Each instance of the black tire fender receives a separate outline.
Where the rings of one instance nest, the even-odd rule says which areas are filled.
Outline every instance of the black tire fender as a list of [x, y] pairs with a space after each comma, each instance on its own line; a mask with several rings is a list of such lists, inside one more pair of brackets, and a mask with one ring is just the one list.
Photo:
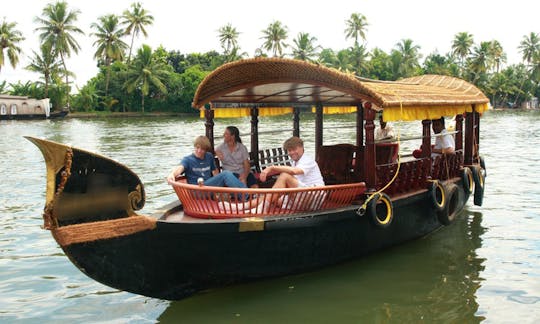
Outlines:
[[429, 191], [429, 196], [431, 203], [433, 207], [436, 211], [439, 211], [443, 210], [446, 204], [447, 196], [445, 189], [441, 182], [440, 183], [437, 179], [431, 183], [431, 185]]
[[391, 200], [389, 196], [385, 193], [376, 193], [368, 203], [367, 206], [367, 210], [370, 221], [375, 225], [384, 228], [388, 227], [392, 223], [393, 217], [393, 205]]
[[474, 181], [475, 182], [474, 197], [474, 204], [478, 206], [482, 206], [484, 193], [485, 183], [484, 173], [482, 169], [479, 167], [473, 167], [472, 169]]
[[444, 208], [440, 211], [437, 212], [437, 217], [440, 223], [444, 225], [448, 225], [452, 223], [455, 219], [457, 215], [458, 209], [459, 199], [458, 186], [452, 183], [450, 183], [445, 186], [446, 200]]
[[464, 191], [467, 197], [474, 192], [474, 185], [475, 181], [473, 175], [473, 173], [469, 167], [464, 167], [462, 171], [462, 183]]

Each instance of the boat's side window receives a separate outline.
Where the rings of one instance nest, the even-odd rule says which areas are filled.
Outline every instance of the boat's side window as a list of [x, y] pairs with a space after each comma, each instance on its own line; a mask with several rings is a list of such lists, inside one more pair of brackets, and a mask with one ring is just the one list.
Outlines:
[[16, 104], [12, 104], [11, 107], [11, 115], [16, 115], [17, 113], [17, 106]]
[[0, 115], [6, 115], [7, 113], [7, 107], [6, 105], [2, 103], [1, 105], [0, 103]]

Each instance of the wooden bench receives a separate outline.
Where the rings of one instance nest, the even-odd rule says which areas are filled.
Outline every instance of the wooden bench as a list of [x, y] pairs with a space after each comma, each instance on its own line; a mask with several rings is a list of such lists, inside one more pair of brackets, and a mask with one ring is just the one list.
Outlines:
[[266, 168], [270, 166], [280, 165], [284, 165], [291, 166], [291, 160], [287, 153], [281, 146], [277, 148], [272, 148], [261, 150], [257, 152], [250, 152], [250, 160], [251, 170], [255, 176], [259, 180], [259, 187], [271, 187], [275, 181], [275, 177], [273, 177], [264, 182], [260, 182], [259, 177], [260, 173]]

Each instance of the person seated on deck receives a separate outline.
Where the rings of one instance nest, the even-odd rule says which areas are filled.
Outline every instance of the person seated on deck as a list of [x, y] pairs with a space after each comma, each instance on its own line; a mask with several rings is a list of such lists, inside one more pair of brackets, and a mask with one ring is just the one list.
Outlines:
[[215, 151], [216, 155], [221, 162], [222, 169], [225, 170], [230, 171], [243, 183], [252, 188], [258, 187], [257, 180], [254, 175], [250, 171], [251, 166], [250, 165], [248, 150], [242, 142], [238, 128], [234, 126], [227, 126], [223, 134], [224, 142], [217, 147]]
[[[318, 186], [324, 186], [325, 184], [318, 165], [314, 159], [304, 153], [304, 147], [303, 140], [298, 137], [293, 136], [284, 142], [283, 147], [287, 152], [292, 161], [290, 166], [284, 165], [275, 165], [267, 167], [261, 173], [260, 178], [263, 182], [272, 174], [279, 174], [272, 188], [292, 188]], [[267, 195], [264, 202], [259, 202], [257, 208], [257, 212], [262, 212], [262, 207], [267, 208], [278, 199], [275, 195]]]
[[[194, 142], [194, 152], [181, 160], [180, 165], [171, 171], [167, 178], [169, 182], [174, 182], [176, 177], [184, 173], [189, 184], [203, 184], [208, 186], [227, 187], [247, 188], [246, 184], [242, 183], [231, 171], [224, 171], [220, 173], [216, 167], [213, 154], [209, 152], [211, 149], [211, 145], [209, 139], [205, 136], [197, 136]], [[202, 179], [203, 183], [199, 183], [200, 179]]]
[[432, 148], [432, 158], [442, 154], [450, 154], [454, 153], [455, 147], [455, 143], [454, 138], [450, 133], [449, 135], [445, 127], [445, 120], [443, 116], [439, 119], [432, 120], [432, 128], [434, 133], [438, 135], [435, 139], [435, 144]]
[[379, 127], [376, 129], [375, 134], [375, 139], [376, 141], [392, 139], [395, 137], [394, 132], [393, 126], [389, 124], [383, 120], [383, 116], [381, 113], [379, 116]]

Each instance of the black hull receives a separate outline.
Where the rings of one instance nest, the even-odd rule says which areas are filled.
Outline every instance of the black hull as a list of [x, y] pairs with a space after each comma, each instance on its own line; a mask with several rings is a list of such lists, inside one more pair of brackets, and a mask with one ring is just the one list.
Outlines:
[[[123, 237], [67, 246], [63, 249], [72, 262], [88, 276], [106, 285], [122, 290], [151, 297], [173, 300], [178, 300], [205, 289], [264, 278], [286, 275], [312, 270], [348, 260], [426, 235], [441, 226], [427, 193], [423, 192], [411, 197], [395, 201], [394, 219], [390, 227], [384, 228], [375, 225], [365, 216], [358, 216], [355, 209], [343, 210], [335, 213], [319, 214], [295, 218], [267, 220], [263, 231], [239, 232], [238, 222], [200, 223], [174, 223], [158, 221], [155, 229]], [[459, 210], [461, 210], [467, 198], [459, 185]]]
[[59, 112], [54, 112], [49, 115], [49, 117], [43, 114], [28, 114], [6, 115], [0, 115], [0, 120], [39, 120], [50, 119], [61, 118], [65, 117], [68, 113], [68, 111], [61, 111]]

